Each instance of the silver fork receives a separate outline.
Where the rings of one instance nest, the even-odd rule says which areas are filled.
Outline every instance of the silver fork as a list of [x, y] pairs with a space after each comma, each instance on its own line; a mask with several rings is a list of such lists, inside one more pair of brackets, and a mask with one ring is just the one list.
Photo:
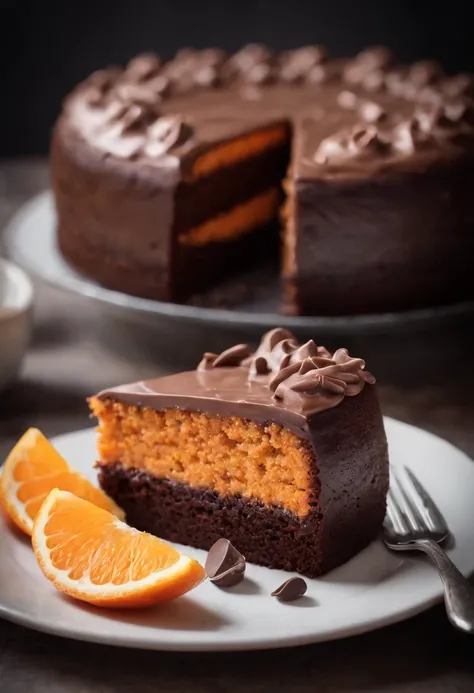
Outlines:
[[390, 475], [390, 486], [387, 505], [387, 513], [384, 523], [384, 541], [389, 548], [396, 551], [418, 550], [423, 552], [430, 557], [437, 569], [443, 584], [446, 610], [449, 619], [454, 626], [467, 633], [474, 633], [474, 588], [455, 566], [440, 545], [450, 538], [450, 532], [442, 515], [432, 499], [414, 474], [407, 468], [397, 469], [391, 464]]

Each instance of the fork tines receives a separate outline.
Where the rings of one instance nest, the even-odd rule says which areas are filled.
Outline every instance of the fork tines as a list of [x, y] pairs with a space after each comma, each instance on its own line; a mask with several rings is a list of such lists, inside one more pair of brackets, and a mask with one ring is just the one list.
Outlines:
[[412, 471], [405, 467], [396, 466], [392, 464], [390, 468], [390, 487], [388, 495], [387, 512], [388, 523], [397, 534], [408, 534], [414, 532], [430, 531], [440, 533], [447, 532], [447, 526], [444, 519], [433, 500]]

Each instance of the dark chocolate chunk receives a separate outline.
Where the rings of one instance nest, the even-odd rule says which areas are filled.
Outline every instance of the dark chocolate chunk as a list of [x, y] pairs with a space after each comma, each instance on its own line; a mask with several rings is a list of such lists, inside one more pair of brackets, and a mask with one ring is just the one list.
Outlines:
[[287, 580], [271, 593], [271, 596], [277, 597], [281, 601], [293, 601], [303, 596], [307, 590], [307, 583], [302, 577], [293, 577]]
[[206, 574], [213, 583], [221, 587], [230, 587], [235, 585], [243, 580], [246, 565], [244, 556], [225, 538], [221, 538], [215, 542], [209, 551], [205, 565]]

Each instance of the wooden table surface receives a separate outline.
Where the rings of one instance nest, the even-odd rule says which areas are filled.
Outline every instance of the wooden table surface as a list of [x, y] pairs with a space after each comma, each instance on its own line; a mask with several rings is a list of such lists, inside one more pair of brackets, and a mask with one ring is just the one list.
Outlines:
[[[0, 693], [186, 693], [190, 692], [255, 693], [353, 693], [366, 690], [375, 693], [472, 693], [474, 689], [474, 640], [455, 631], [446, 621], [442, 605], [406, 622], [358, 638], [276, 652], [221, 654], [177, 654], [123, 650], [65, 640], [28, 630], [0, 619]], [[49, 436], [91, 425], [83, 398], [103, 386], [159, 372], [160, 367], [146, 356], [131, 359], [114, 351], [100, 338], [101, 316], [88, 300], [64, 294], [36, 283], [35, 334], [19, 381], [0, 398], [0, 460], [27, 426], [37, 425]], [[471, 390], [474, 383], [473, 333], [470, 325], [459, 332], [442, 329], [423, 342], [415, 335], [410, 346], [398, 342], [396, 334], [391, 341], [389, 376], [383, 379], [380, 389], [384, 412], [437, 433], [454, 443], [474, 457], [474, 400]], [[0, 225], [4, 224], [19, 205], [47, 185], [47, 170], [43, 161], [0, 163]], [[404, 366], [408, 352], [412, 356], [409, 374]]]

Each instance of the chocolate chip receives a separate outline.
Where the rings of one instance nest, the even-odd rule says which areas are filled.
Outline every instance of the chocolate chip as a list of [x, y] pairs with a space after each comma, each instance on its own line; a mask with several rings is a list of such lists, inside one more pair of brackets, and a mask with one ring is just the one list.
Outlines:
[[231, 587], [241, 582], [244, 578], [246, 564], [244, 556], [225, 538], [221, 538], [215, 542], [209, 551], [205, 564], [205, 571], [211, 582], [221, 587]]
[[307, 583], [302, 577], [292, 577], [283, 583], [275, 590], [270, 595], [276, 597], [281, 601], [293, 601], [303, 596], [307, 590]]

